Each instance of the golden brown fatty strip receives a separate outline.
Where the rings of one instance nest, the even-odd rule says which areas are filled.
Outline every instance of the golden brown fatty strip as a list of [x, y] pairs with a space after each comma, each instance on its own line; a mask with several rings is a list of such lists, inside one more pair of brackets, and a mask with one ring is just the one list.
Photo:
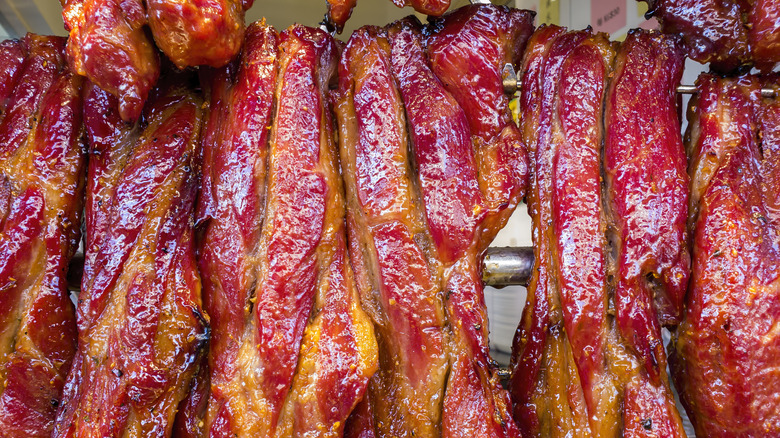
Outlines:
[[66, 376], [76, 349], [75, 311], [68, 294], [66, 276], [70, 259], [78, 247], [83, 200], [85, 159], [81, 110], [82, 79], [68, 69], [65, 54], [65, 38], [29, 34], [20, 40], [9, 40], [0, 44], [0, 216], [0, 436], [11, 438], [47, 437], [51, 435]]
[[777, 75], [771, 75], [762, 81], [752, 76], [723, 79], [705, 73], [697, 81], [698, 95], [694, 97], [689, 108], [689, 138], [691, 190], [690, 224], [693, 231], [693, 267], [684, 320], [675, 333], [670, 363], [677, 388], [698, 436], [724, 437], [737, 436], [776, 436], [780, 431], [780, 397], [776, 391], [780, 382], [780, 335], [780, 261], [778, 224], [780, 143], [780, 103], [771, 99], [760, 99], [759, 87], [778, 87]]
[[178, 404], [184, 397], [208, 338], [207, 328], [200, 306], [200, 281], [196, 265], [192, 218], [197, 187], [196, 164], [202, 115], [202, 101], [193, 91], [193, 78], [185, 74], [171, 73], [153, 91], [139, 123], [134, 126], [125, 124], [120, 118], [117, 99], [95, 86], [90, 86], [85, 99], [85, 121], [91, 154], [87, 206], [86, 264], [79, 301], [78, 328], [79, 346], [68, 377], [53, 436], [58, 437], [124, 436], [133, 437], [170, 435]]
[[[522, 123], [532, 162], [532, 185], [528, 200], [532, 218], [535, 255], [538, 265], [530, 281], [528, 301], [514, 342], [511, 385], [516, 419], [527, 436], [684, 436], [666, 376], [653, 380], [635, 346], [636, 338], [653, 340], [661, 336], [652, 301], [639, 308], [643, 317], [654, 319], [656, 330], [629, 337], [622, 336], [620, 318], [630, 319], [634, 314], [617, 305], [614, 281], [625, 282], [631, 278], [618, 270], [620, 257], [641, 255], [644, 248], [638, 243], [617, 244], [618, 261], [610, 258], [612, 245], [625, 234], [608, 242], [607, 229], [629, 230], [650, 240], [685, 234], [684, 208], [671, 218], [672, 226], [660, 233], [632, 220], [632, 211], [615, 220], [612, 203], [624, 199], [645, 200], [641, 193], [628, 197], [633, 183], [643, 188], [642, 180], [610, 148], [660, 156], [650, 173], [662, 170], [661, 176], [684, 174], [684, 156], [676, 117], [675, 90], [683, 60], [673, 43], [656, 34], [633, 32], [616, 52], [605, 35], [582, 31], [569, 32], [557, 26], [543, 26], [532, 36], [523, 62]], [[665, 146], [648, 141], [632, 122], [641, 120], [644, 113], [672, 131]], [[643, 108], [634, 107], [622, 95], [624, 88], [641, 97], [664, 90], [660, 97]], [[685, 239], [678, 238], [670, 253], [685, 255]], [[602, 152], [602, 141], [614, 141], [611, 136], [630, 144], [610, 145]], [[674, 176], [668, 184], [684, 190], [684, 180]], [[672, 197], [678, 192], [659, 182], [663, 194]], [[614, 183], [610, 176], [616, 174], [628, 179]], [[637, 84], [637, 76], [645, 78], [650, 85]], [[618, 135], [627, 129], [634, 129], [634, 135]], [[626, 104], [610, 109], [615, 99]], [[601, 187], [604, 171], [607, 175], [607, 187]], [[642, 294], [638, 285], [631, 291]], [[655, 62], [639, 62], [650, 57]], [[625, 253], [630, 244], [634, 252]]]

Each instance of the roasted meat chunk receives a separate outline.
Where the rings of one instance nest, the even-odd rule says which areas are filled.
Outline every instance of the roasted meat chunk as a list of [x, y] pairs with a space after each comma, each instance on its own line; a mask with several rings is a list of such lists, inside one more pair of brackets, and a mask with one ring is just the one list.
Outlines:
[[244, 20], [244, 11], [249, 5], [245, 6], [241, 0], [146, 0], [148, 21], [156, 44], [177, 67], [182, 68], [189, 66], [206, 65], [216, 67], [223, 66], [233, 59], [241, 48], [245, 29]]
[[[357, 0], [327, 0], [328, 4], [327, 20], [340, 32], [351, 15], [352, 11], [356, 5]], [[411, 5], [417, 12], [432, 16], [439, 16], [445, 13], [450, 5], [450, 0], [391, 0], [397, 7], [403, 7]]]
[[780, 63], [780, 0], [748, 0], [751, 6], [748, 18], [748, 40], [750, 44], [753, 57], [757, 66], [761, 69], [766, 71], [770, 70], [778, 63]]
[[209, 355], [210, 391], [204, 427], [207, 436], [340, 436], [350, 412], [363, 397], [370, 377], [376, 369], [376, 345], [371, 322], [362, 310], [347, 256], [344, 201], [337, 161], [338, 153], [330, 107], [329, 84], [336, 72], [338, 51], [335, 40], [322, 31], [296, 25], [278, 36], [273, 28], [255, 23], [248, 28], [240, 61], [211, 74], [207, 86], [211, 94], [210, 114], [205, 133], [202, 192], [198, 208], [198, 221], [204, 230], [199, 259], [203, 275], [206, 310], [212, 316], [214, 335]]
[[[532, 36], [523, 62], [524, 86], [521, 97], [523, 135], [529, 146], [533, 176], [528, 201], [532, 222], [536, 266], [528, 288], [528, 301], [513, 344], [511, 387], [516, 418], [525, 435], [536, 436], [685, 436], [664, 369], [647, 368], [644, 351], [635, 347], [660, 338], [660, 327], [647, 285], [637, 283], [645, 278], [647, 269], [665, 270], [667, 266], [646, 255], [648, 242], [666, 242], [667, 233], [678, 239], [668, 252], [683, 259], [682, 268], [686, 269], [685, 212], [686, 198], [679, 199], [678, 189], [685, 193], [684, 153], [676, 113], [676, 88], [682, 69], [682, 56], [675, 43], [659, 35], [640, 31], [632, 32], [616, 52], [605, 35], [584, 31], [570, 32], [555, 26], [543, 26]], [[641, 128], [647, 116], [663, 127], [664, 141], [653, 141]], [[633, 322], [637, 314], [655, 324], [630, 333], [623, 329], [622, 320]], [[644, 207], [654, 222], [640, 222], [629, 208], [618, 209], [628, 201]], [[638, 166], [619, 155], [617, 151], [652, 157], [654, 166]], [[636, 309], [618, 304], [621, 286], [627, 296], [645, 298]], [[649, 195], [638, 190], [654, 177], [657, 191]], [[682, 202], [673, 215], [663, 206]], [[637, 273], [624, 267], [633, 259]], [[646, 241], [628, 239], [624, 236], [643, 236]], [[665, 222], [659, 231], [648, 226]], [[658, 210], [673, 217], [656, 217]], [[657, 360], [664, 365], [663, 348]], [[606, 175], [606, 187], [602, 187], [602, 174]], [[602, 163], [601, 144], [606, 144]]]
[[76, 330], [75, 311], [67, 290], [66, 274], [70, 259], [78, 247], [84, 191], [85, 160], [81, 106], [82, 78], [68, 70], [65, 54], [65, 38], [28, 35], [21, 40], [7, 41], [0, 45], [0, 57], [4, 61], [0, 70], [0, 205], [0, 436], [11, 438], [47, 437], [51, 435], [66, 376], [76, 349]]
[[445, 88], [462, 108], [467, 118], [476, 155], [479, 185], [485, 197], [486, 219], [486, 231], [481, 232], [482, 245], [486, 247], [504, 225], [520, 200], [525, 194], [528, 175], [528, 160], [525, 146], [509, 110], [509, 98], [503, 91], [502, 72], [506, 63], [518, 68], [528, 38], [533, 31], [533, 12], [488, 5], [471, 5], [459, 9], [433, 22], [426, 43], [432, 69]]
[[85, 99], [85, 119], [90, 151], [85, 272], [79, 297], [78, 330], [79, 345], [68, 377], [53, 436], [57, 437], [156, 436], [170, 435], [179, 402], [184, 398], [208, 339], [208, 331], [200, 306], [200, 282], [196, 264], [192, 221], [197, 185], [196, 160], [202, 117], [202, 101], [193, 91], [190, 76], [170, 73], [152, 92], [140, 122], [134, 126], [127, 125], [120, 119], [117, 99], [96, 86], [90, 87]]
[[142, 0], [60, 0], [63, 5], [62, 13], [66, 28], [71, 32], [68, 41], [68, 59], [73, 71], [88, 78], [97, 85], [119, 98], [119, 114], [124, 121], [135, 121], [140, 115], [148, 95], [158, 78], [160, 71], [160, 61], [154, 45], [145, 28], [147, 21], [145, 8]]
[[[780, 432], [780, 371], [777, 365], [780, 361], [780, 260], [778, 224], [779, 187], [777, 178], [780, 111], [779, 102], [760, 99], [759, 82], [755, 77], [724, 79], [704, 74], [697, 82], [699, 93], [689, 109], [692, 193], [691, 223], [695, 230], [693, 240], [693, 270], [685, 317], [674, 336], [674, 346], [670, 360], [676, 385], [698, 436], [719, 437], [744, 436], [777, 436]], [[765, 86], [778, 86], [775, 75]]]
[[750, 54], [746, 29], [742, 20], [741, 0], [647, 0], [649, 10], [647, 14], [659, 19], [663, 33], [677, 33], [682, 35], [688, 56], [702, 63], [712, 62], [713, 67], [720, 71], [730, 71], [749, 60]]
[[[481, 281], [479, 274], [480, 232], [492, 232], [484, 224], [488, 211], [485, 207], [484, 194], [480, 190], [478, 169], [469, 137], [468, 121], [464, 111], [436, 77], [426, 61], [421, 28], [417, 20], [407, 19], [391, 26], [389, 30], [391, 45], [391, 65], [402, 96], [406, 111], [414, 157], [416, 180], [436, 258], [444, 269], [441, 284], [445, 293], [445, 307], [450, 329], [450, 374], [446, 386], [441, 430], [442, 436], [499, 437], [515, 437], [519, 433], [511, 418], [508, 395], [499, 384], [488, 353], [487, 318]], [[508, 204], [516, 200], [504, 199]]]

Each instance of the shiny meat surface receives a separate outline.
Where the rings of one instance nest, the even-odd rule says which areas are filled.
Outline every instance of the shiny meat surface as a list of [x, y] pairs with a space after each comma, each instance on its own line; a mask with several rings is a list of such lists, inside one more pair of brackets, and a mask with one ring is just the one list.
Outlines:
[[[690, 147], [693, 159], [691, 167], [693, 204], [691, 219], [695, 227], [693, 250], [693, 270], [685, 318], [676, 333], [671, 361], [675, 381], [698, 436], [719, 437], [742, 436], [777, 436], [780, 432], [780, 396], [777, 391], [780, 380], [780, 335], [780, 261], [777, 213], [779, 185], [777, 180], [780, 108], [776, 101], [760, 100], [758, 89], [762, 84], [754, 77], [723, 79], [703, 74], [698, 81], [699, 95], [690, 108]], [[777, 86], [777, 76], [765, 82], [763, 86]]]
[[146, 0], [148, 21], [156, 44], [174, 64], [180, 68], [191, 66], [206, 65], [214, 67], [221, 67], [231, 61], [239, 52], [244, 34], [244, 6], [241, 0]]
[[198, 209], [198, 221], [205, 228], [200, 258], [206, 308], [213, 319], [214, 334], [209, 360], [211, 388], [202, 434], [215, 437], [244, 436], [340, 436], [350, 412], [365, 393], [369, 378], [376, 370], [376, 346], [370, 321], [361, 308], [347, 257], [343, 197], [327, 87], [337, 68], [337, 49], [334, 40], [324, 32], [296, 25], [278, 37], [272, 27], [254, 23], [248, 30], [240, 63], [211, 73], [207, 87], [211, 94], [211, 110], [205, 133], [202, 193]]
[[479, 185], [476, 162], [470, 143], [468, 123], [464, 112], [430, 69], [426, 61], [421, 28], [416, 20], [408, 19], [390, 25], [391, 63], [403, 100], [409, 126], [417, 181], [437, 261], [443, 263], [444, 275], [445, 308], [452, 336], [450, 344], [450, 374], [446, 386], [441, 430], [444, 437], [511, 437], [520, 434], [510, 417], [508, 395], [500, 386], [487, 350], [487, 317], [478, 265], [479, 241], [477, 237], [486, 215], [484, 198]]
[[728, 72], [750, 60], [750, 49], [748, 44], [747, 31], [742, 22], [740, 0], [648, 0], [649, 14], [659, 19], [663, 33], [678, 33], [682, 35], [686, 51], [691, 58], [703, 63], [712, 62], [712, 66], [719, 71]]
[[780, 61], [780, 0], [644, 0], [650, 5], [648, 14], [659, 18], [663, 33], [675, 33], [681, 35], [687, 55], [702, 63], [711, 62], [713, 70], [723, 73], [728, 73], [740, 66], [744, 70], [752, 64], [767, 73]]
[[86, 266], [79, 298], [78, 327], [79, 345], [66, 385], [53, 437], [160, 436], [170, 435], [178, 404], [185, 396], [209, 336], [200, 306], [200, 282], [196, 264], [192, 224], [193, 206], [197, 189], [195, 168], [202, 114], [201, 100], [192, 90], [189, 76], [171, 73], [152, 92], [140, 122], [133, 127], [121, 121], [116, 98], [92, 85], [86, 94], [84, 118], [90, 146], [89, 180], [87, 204]]
[[413, 185], [403, 101], [393, 77], [390, 43], [385, 32], [377, 27], [364, 27], [354, 32], [344, 51], [339, 72], [339, 96], [336, 110], [340, 133], [341, 164], [346, 187], [351, 258], [363, 304], [374, 321], [379, 347], [379, 370], [370, 383], [370, 396], [378, 436], [438, 436], [448, 365], [440, 265], [427, 253], [430, 241], [418, 194]]
[[[640, 367], [635, 378], [626, 384], [624, 423], [631, 435], [640, 434], [667, 436], [685, 436], [669, 387], [665, 353], [662, 341], [661, 325], [674, 327], [681, 319], [686, 288], [690, 274], [689, 237], [686, 226], [689, 182], [677, 108], [678, 96], [676, 90], [682, 76], [684, 55], [676, 40], [656, 33], [637, 30], [631, 32], [616, 54], [614, 75], [605, 102], [604, 171], [608, 204], [609, 236], [615, 264], [608, 273], [615, 278], [613, 304], [616, 315], [616, 326], [624, 344], [636, 357]], [[652, 420], [651, 428], [644, 425], [647, 418]]]
[[621, 47], [616, 60], [615, 77], [611, 84], [605, 108], [605, 125], [609, 127], [606, 133], [604, 171], [606, 178], [614, 244], [617, 254], [615, 297], [618, 325], [623, 336], [641, 357], [650, 375], [657, 376], [665, 366], [658, 320], [662, 325], [675, 326], [682, 318], [683, 302], [690, 272], [689, 238], [686, 228], [689, 180], [686, 170], [687, 163], [678, 115], [676, 87], [682, 76], [684, 56], [674, 39], [644, 32], [636, 32]]
[[484, 195], [487, 210], [486, 231], [482, 233], [482, 245], [486, 247], [504, 225], [519, 201], [524, 195], [528, 177], [528, 158], [519, 130], [513, 121], [509, 109], [509, 98], [505, 95], [502, 83], [502, 71], [506, 63], [518, 67], [527, 39], [533, 31], [533, 12], [494, 6], [472, 5], [461, 8], [430, 24], [427, 46], [431, 68], [442, 84], [464, 111], [469, 124], [478, 168], [479, 186]]
[[[632, 349], [637, 336], [623, 337], [619, 320], [634, 315], [617, 304], [617, 286], [629, 278], [618, 266], [627, 245], [607, 240], [607, 229], [627, 229], [634, 233], [650, 233], [629, 214], [616, 220], [611, 204], [628, 198], [632, 186], [645, 187], [638, 182], [625, 185], [615, 184], [607, 173], [608, 186], [602, 188], [602, 174], [610, 161], [623, 175], [632, 176], [607, 142], [621, 130], [633, 129], [634, 135], [620, 136], [623, 148], [637, 154], [657, 153], [656, 162], [667, 178], [684, 158], [677, 120], [661, 119], [660, 114], [675, 114], [675, 91], [682, 60], [679, 52], [666, 38], [644, 32], [632, 32], [616, 52], [605, 36], [587, 31], [570, 32], [555, 26], [543, 26], [532, 36], [523, 62], [522, 127], [532, 161], [532, 183], [528, 201], [533, 223], [535, 259], [540, 268], [534, 270], [525, 311], [514, 341], [510, 386], [515, 404], [515, 417], [526, 436], [685, 436], [665, 375], [656, 379], [645, 369], [642, 356]], [[671, 131], [677, 126], [676, 143], [673, 135], [667, 139], [678, 150], [648, 141], [630, 120], [655, 117]], [[649, 104], [642, 109], [631, 105], [613, 106], [612, 101], [624, 99], [623, 89], [630, 89]], [[677, 192], [658, 182], [662, 199]], [[650, 339], [661, 335], [656, 321], [655, 332], [644, 332], [640, 335]], [[680, 231], [685, 232], [685, 204], [682, 200]], [[655, 318], [651, 300], [642, 314]], [[612, 245], [617, 245], [618, 260], [611, 260]], [[647, 97], [661, 90], [663, 95], [654, 101]], [[606, 139], [607, 144], [602, 164], [601, 143]], [[641, 206], [642, 193], [630, 195]], [[640, 246], [633, 254], [643, 254]], [[671, 178], [673, 188], [679, 179]]]
[[85, 157], [82, 140], [81, 101], [82, 79], [68, 69], [65, 54], [65, 38], [28, 35], [20, 40], [6, 41], [0, 44], [0, 136], [0, 436], [9, 438], [50, 437], [65, 379], [76, 349], [75, 311], [68, 295], [66, 273], [70, 259], [78, 247], [83, 200]]
[[124, 121], [135, 121], [140, 115], [149, 92], [156, 82], [160, 74], [159, 58], [152, 41], [148, 36], [144, 27], [147, 21], [144, 5], [141, 0], [61, 0], [63, 7], [62, 13], [66, 28], [71, 32], [68, 42], [68, 59], [72, 70], [80, 75], [85, 76], [105, 90], [119, 98], [119, 114]]
[[436, 17], [445, 13], [450, 5], [450, 0], [392, 0], [395, 5], [399, 7], [412, 6], [418, 13]]
[[748, 18], [748, 40], [751, 46], [752, 53], [758, 67], [765, 71], [771, 70], [775, 64], [780, 63], [780, 0], [749, 0], [752, 6]]
[[[347, 255], [344, 199], [338, 169], [338, 153], [330, 104], [329, 86], [335, 78], [338, 64], [338, 50], [335, 40], [323, 31], [302, 26], [294, 26], [281, 34], [280, 76], [276, 92], [277, 107], [270, 151], [268, 209], [264, 232], [268, 236], [267, 251], [268, 264], [257, 305], [258, 339], [261, 354], [283, 365], [287, 359], [282, 355], [291, 337], [303, 327], [297, 326], [289, 332], [285, 346], [278, 339], [280, 326], [292, 328], [291, 321], [272, 321], [276, 316], [290, 311], [282, 308], [276, 294], [294, 294], [296, 312], [304, 302], [308, 306], [300, 314], [304, 316], [305, 331], [301, 340], [296, 372], [279, 420], [276, 437], [341, 436], [348, 416], [365, 394], [369, 379], [377, 370], [377, 345], [370, 320], [362, 309]], [[299, 292], [311, 281], [313, 294], [307, 297]], [[277, 384], [285, 375], [272, 375]], [[316, 246], [308, 249], [305, 242], [313, 242]], [[309, 256], [316, 263], [309, 266]]]

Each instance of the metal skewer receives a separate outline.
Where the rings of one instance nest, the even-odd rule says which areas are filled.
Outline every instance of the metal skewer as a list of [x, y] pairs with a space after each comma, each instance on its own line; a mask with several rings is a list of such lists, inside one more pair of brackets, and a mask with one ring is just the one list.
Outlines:
[[[505, 92], [511, 95], [522, 89], [522, 80], [518, 76], [511, 64], [505, 64], [505, 65], [502, 71], [502, 81]], [[676, 90], [679, 94], [696, 94], [698, 91], [697, 87], [693, 85], [679, 85]], [[762, 88], [760, 91], [762, 97], [767, 98], [778, 98], [778, 89], [768, 88]]]

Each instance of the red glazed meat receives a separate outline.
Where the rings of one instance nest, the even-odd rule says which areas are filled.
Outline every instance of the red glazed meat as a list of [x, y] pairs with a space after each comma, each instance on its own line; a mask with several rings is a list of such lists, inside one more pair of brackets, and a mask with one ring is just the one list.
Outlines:
[[519, 131], [509, 111], [509, 97], [503, 92], [502, 72], [506, 63], [518, 68], [527, 39], [533, 31], [533, 12], [495, 6], [473, 5], [461, 8], [432, 23], [427, 45], [431, 68], [442, 84], [464, 111], [469, 124], [477, 164], [480, 188], [485, 197], [487, 211], [486, 228], [491, 231], [482, 233], [482, 245], [486, 247], [504, 225], [519, 201], [525, 194], [528, 175], [528, 156]]
[[66, 28], [71, 32], [68, 41], [68, 57], [71, 68], [76, 73], [86, 77], [99, 86], [119, 98], [119, 114], [124, 121], [135, 121], [140, 115], [148, 95], [158, 78], [160, 70], [159, 59], [153, 43], [146, 32], [146, 11], [142, 0], [61, 0], [63, 7], [62, 13]]
[[19, 41], [7, 41], [0, 45], [0, 58], [4, 60], [0, 73], [0, 243], [0, 371], [0, 435], [10, 438], [47, 437], [51, 435], [66, 376], [76, 350], [76, 325], [74, 308], [68, 294], [66, 274], [70, 259], [78, 247], [83, 200], [85, 157], [82, 140], [81, 99], [82, 79], [68, 69], [65, 54], [65, 38], [28, 35]]
[[119, 116], [117, 99], [96, 87], [90, 88], [85, 101], [85, 120], [91, 152], [87, 214], [86, 262], [79, 301], [78, 331], [79, 347], [68, 377], [53, 436], [60, 437], [123, 436], [161, 436], [170, 434], [178, 404], [184, 398], [209, 335], [200, 308], [200, 282], [196, 264], [192, 224], [193, 206], [197, 189], [195, 168], [202, 114], [200, 98], [192, 91], [189, 76], [171, 74], [153, 91], [140, 122], [134, 127], [127, 126]]
[[[532, 186], [528, 201], [533, 223], [534, 251], [539, 268], [534, 270], [528, 289], [528, 301], [514, 342], [511, 385], [516, 419], [527, 436], [685, 436], [665, 375], [658, 377], [644, 369], [644, 358], [633, 348], [637, 335], [623, 336], [620, 320], [634, 315], [616, 303], [618, 286], [630, 279], [620, 268], [626, 248], [620, 237], [608, 239], [607, 230], [628, 230], [637, 234], [646, 233], [649, 240], [660, 238], [629, 214], [616, 219], [612, 204], [628, 198], [631, 187], [643, 184], [615, 183], [610, 175], [632, 176], [609, 144], [611, 136], [625, 142], [620, 146], [637, 154], [655, 153], [663, 176], [673, 175], [680, 158], [684, 159], [678, 121], [660, 117], [676, 113], [675, 89], [683, 60], [674, 43], [656, 34], [632, 32], [616, 53], [604, 35], [588, 31], [570, 32], [555, 26], [540, 27], [531, 39], [523, 62], [522, 125], [532, 159]], [[666, 139], [675, 148], [646, 141], [630, 120], [642, 120], [646, 116], [677, 132]], [[624, 89], [634, 91], [637, 101], [648, 102], [647, 107], [637, 108], [625, 99]], [[640, 341], [661, 337], [656, 319], [655, 331], [640, 332]], [[684, 238], [686, 198], [682, 200], [678, 225]], [[651, 299], [642, 310], [645, 317], [656, 318]], [[663, 200], [677, 192], [658, 182]], [[641, 246], [634, 244], [637, 265], [642, 266]], [[621, 129], [638, 131], [635, 135], [617, 136]], [[685, 255], [685, 239], [678, 241], [677, 251]], [[604, 163], [601, 154], [601, 142], [607, 141]], [[635, 194], [630, 198], [641, 204], [642, 194]], [[607, 186], [602, 188], [602, 173], [607, 175]], [[672, 186], [684, 181], [671, 177]], [[622, 106], [613, 106], [614, 100], [626, 102]], [[636, 76], [646, 78], [638, 86]], [[610, 258], [614, 251], [619, 259]]]
[[[758, 90], [761, 85], [755, 77], [723, 79], [704, 74], [698, 81], [699, 96], [692, 103], [689, 113], [692, 191], [691, 220], [695, 230], [693, 242], [693, 271], [685, 318], [676, 333], [671, 363], [676, 385], [698, 436], [719, 437], [744, 436], [777, 436], [780, 432], [780, 398], [776, 390], [780, 384], [780, 337], [777, 332], [780, 325], [780, 260], [778, 232], [778, 184], [777, 180], [780, 108], [776, 101], [760, 100]], [[765, 82], [763, 86], [777, 86], [776, 76]]]
[[441, 267], [427, 255], [427, 247], [420, 239], [430, 240], [417, 192], [414, 190], [409, 162], [407, 129], [402, 97], [394, 81], [391, 60], [391, 47], [385, 31], [374, 27], [364, 27], [354, 32], [344, 51], [339, 73], [339, 96], [336, 110], [340, 133], [341, 162], [346, 188], [351, 258], [363, 303], [375, 324], [379, 346], [379, 370], [371, 382], [370, 393], [378, 436], [404, 436], [414, 433], [424, 436], [438, 437], [447, 371], [447, 347], [444, 329], [445, 319], [440, 285]]
[[174, 64], [180, 68], [202, 65], [217, 67], [223, 66], [233, 59], [241, 48], [245, 29], [244, 20], [244, 11], [251, 5], [244, 5], [241, 0], [145, 0], [149, 24], [156, 44]]
[[272, 27], [254, 23], [248, 30], [241, 60], [237, 65], [213, 72], [210, 79], [211, 111], [204, 137], [204, 175], [197, 219], [205, 229], [200, 258], [207, 312], [213, 316], [214, 338], [209, 356], [210, 392], [203, 430], [207, 436], [311, 436], [340, 436], [349, 414], [364, 394], [370, 377], [376, 369], [376, 347], [371, 323], [362, 311], [347, 256], [343, 198], [329, 98], [329, 82], [336, 72], [338, 51], [334, 40], [322, 31], [295, 25], [278, 37]]

